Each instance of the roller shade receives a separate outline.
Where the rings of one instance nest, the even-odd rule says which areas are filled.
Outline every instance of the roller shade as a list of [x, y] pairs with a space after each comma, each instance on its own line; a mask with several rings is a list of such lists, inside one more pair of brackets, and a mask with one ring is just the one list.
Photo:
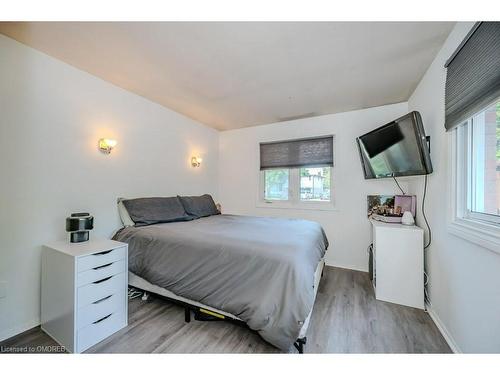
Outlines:
[[447, 73], [445, 93], [445, 127], [447, 131], [452, 129], [492, 102], [500, 96], [500, 22], [480, 22], [475, 25], [455, 52], [446, 63]]
[[299, 139], [264, 143], [260, 143], [260, 169], [287, 168], [314, 166], [333, 166], [333, 136], [325, 136], [315, 138]]

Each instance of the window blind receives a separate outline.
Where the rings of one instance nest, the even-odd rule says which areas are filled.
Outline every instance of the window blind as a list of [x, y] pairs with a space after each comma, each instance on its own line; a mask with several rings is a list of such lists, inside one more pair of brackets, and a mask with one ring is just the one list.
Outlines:
[[468, 118], [491, 103], [500, 96], [500, 22], [481, 22], [476, 24], [458, 48], [446, 63], [447, 73], [445, 92], [445, 127], [447, 131], [459, 125]]
[[260, 143], [260, 170], [278, 168], [290, 168], [314, 166], [333, 166], [333, 136], [320, 137], [303, 139], [298, 139], [274, 142]]

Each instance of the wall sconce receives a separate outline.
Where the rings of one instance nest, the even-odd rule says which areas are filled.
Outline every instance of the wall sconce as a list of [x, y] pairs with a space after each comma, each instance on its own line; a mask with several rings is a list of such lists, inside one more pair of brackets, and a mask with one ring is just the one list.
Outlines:
[[191, 160], [192, 167], [200, 167], [200, 166], [202, 162], [202, 158], [200, 157], [192, 157]]
[[100, 140], [99, 138], [98, 146], [101, 152], [105, 153], [106, 154], [110, 154], [112, 149], [116, 146], [117, 142], [116, 140], [110, 139], [101, 138]]

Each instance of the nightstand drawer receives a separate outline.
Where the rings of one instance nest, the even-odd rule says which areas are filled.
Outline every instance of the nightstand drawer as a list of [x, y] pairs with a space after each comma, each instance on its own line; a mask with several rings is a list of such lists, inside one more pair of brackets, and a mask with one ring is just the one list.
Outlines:
[[98, 267], [120, 260], [125, 259], [127, 252], [126, 247], [121, 247], [115, 249], [93, 254], [78, 258], [77, 261], [77, 272], [81, 272]]
[[126, 311], [126, 305], [127, 301], [124, 290], [103, 298], [79, 309], [77, 313], [77, 329], [81, 329], [94, 323], [112, 313], [122, 311]]
[[115, 275], [127, 271], [126, 266], [127, 268], [126, 261], [123, 259], [118, 261], [110, 263], [95, 267], [77, 274], [77, 280], [76, 282], [78, 287], [92, 283], [96, 281], [101, 280], [107, 277]]
[[127, 275], [125, 272], [120, 274], [108, 277], [80, 287], [77, 290], [77, 306], [80, 308], [90, 304], [108, 296], [127, 290]]
[[122, 328], [126, 326], [126, 317], [124, 311], [119, 311], [103, 317], [99, 321], [92, 323], [88, 326], [77, 331], [77, 347], [79, 352], [83, 351], [96, 344]]

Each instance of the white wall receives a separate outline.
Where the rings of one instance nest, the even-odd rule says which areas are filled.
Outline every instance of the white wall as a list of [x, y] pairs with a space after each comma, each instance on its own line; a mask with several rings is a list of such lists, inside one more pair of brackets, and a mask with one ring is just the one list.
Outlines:
[[[458, 23], [409, 100], [409, 110], [419, 110], [422, 116], [427, 135], [431, 136], [432, 159], [435, 172], [429, 176], [426, 211], [432, 230], [433, 237], [431, 246], [427, 251], [427, 265], [430, 276], [429, 288], [433, 311], [458, 350], [465, 352], [500, 352], [500, 255], [448, 233], [446, 220], [448, 196], [449, 192], [447, 188], [449, 167], [448, 148], [448, 135], [444, 129], [444, 91], [446, 75], [444, 64], [471, 28], [474, 23]], [[409, 188], [421, 198], [422, 188], [422, 179], [412, 179]], [[417, 221], [423, 225], [422, 216]]]
[[[321, 222], [331, 242], [327, 260], [331, 265], [363, 270], [367, 268], [366, 248], [370, 241], [370, 228], [365, 216], [367, 194], [397, 193], [392, 180], [364, 181], [354, 138], [411, 110], [421, 111], [427, 133], [432, 137], [432, 158], [435, 171], [430, 177], [427, 210], [433, 233], [433, 243], [427, 254], [432, 309], [458, 348], [465, 352], [500, 352], [500, 256], [448, 233], [446, 228], [447, 174], [448, 165], [447, 135], [444, 131], [444, 63], [468, 31], [472, 23], [457, 25], [412, 96], [409, 102], [357, 111], [242, 129], [220, 133], [121, 89], [0, 35], [0, 280], [8, 283], [7, 297], [0, 299], [0, 340], [34, 326], [39, 323], [40, 253], [42, 243], [65, 237], [64, 219], [71, 212], [88, 211], [95, 215], [95, 227], [91, 237], [109, 237], [119, 225], [115, 202], [117, 197], [212, 193], [221, 201], [225, 212], [267, 216], [299, 217]], [[258, 142], [335, 133], [335, 188], [336, 211], [260, 208], [256, 206], [258, 191]], [[119, 144], [110, 156], [97, 152], [96, 144], [100, 137], [116, 138]], [[421, 178], [408, 178], [401, 184], [421, 197]], [[189, 164], [191, 155], [201, 155], [204, 161], [200, 169], [192, 169]]]
[[[366, 195], [371, 194], [397, 193], [397, 188], [392, 180], [364, 180], [355, 139], [358, 136], [407, 113], [407, 103], [396, 104], [349, 112], [221, 132], [220, 137], [219, 173], [220, 177], [219, 196], [222, 203], [224, 212], [238, 214], [300, 218], [317, 221], [323, 226], [331, 244], [326, 259], [328, 264], [348, 268], [366, 271], [368, 266], [366, 249], [370, 243], [370, 225], [366, 217]], [[257, 207], [259, 180], [259, 142], [323, 135], [335, 134], [334, 200], [335, 198], [336, 211], [319, 211], [313, 210], [265, 208]], [[407, 186], [403, 180], [402, 185]]]
[[[38, 324], [40, 305], [40, 259], [41, 245], [46, 242], [65, 238], [64, 225], [66, 215], [76, 211], [89, 211], [95, 216], [95, 227], [90, 237], [109, 237], [120, 224], [115, 202], [117, 197], [210, 193], [217, 195], [218, 132], [41, 53], [0, 35], [0, 282], [8, 281], [8, 297], [0, 299], [0, 340]], [[110, 156], [97, 151], [97, 140], [102, 137], [116, 138], [118, 145]], [[204, 161], [201, 168], [193, 169], [189, 163], [191, 155], [201, 155]]]

